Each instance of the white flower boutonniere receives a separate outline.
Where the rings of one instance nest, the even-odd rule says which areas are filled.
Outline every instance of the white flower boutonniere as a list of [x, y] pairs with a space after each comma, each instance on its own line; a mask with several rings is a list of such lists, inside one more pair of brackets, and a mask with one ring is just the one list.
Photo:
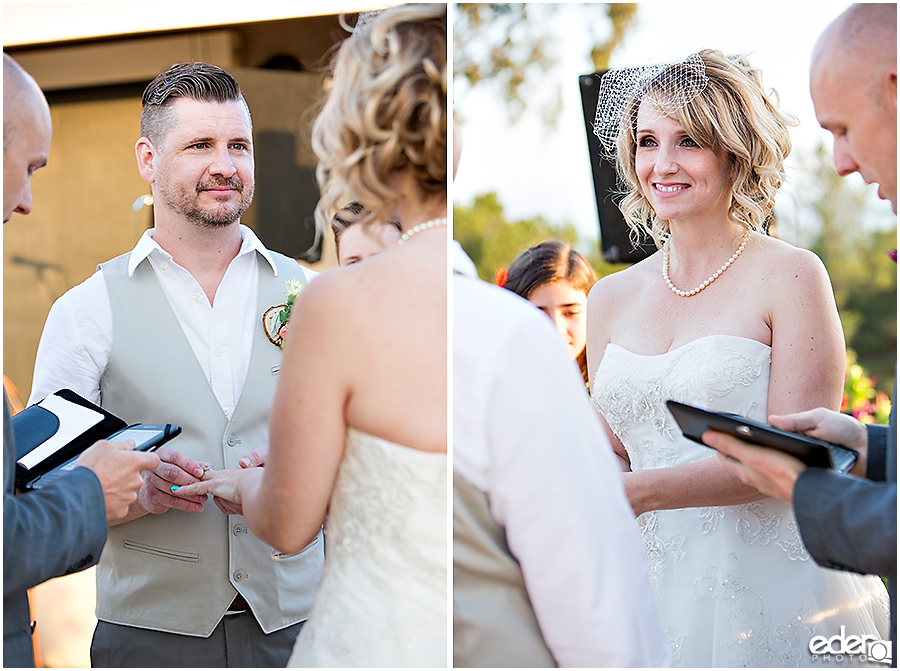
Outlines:
[[270, 342], [283, 349], [284, 342], [287, 332], [288, 323], [294, 302], [305, 284], [293, 278], [285, 283], [287, 289], [285, 303], [271, 307], [265, 311], [262, 318], [264, 330]]

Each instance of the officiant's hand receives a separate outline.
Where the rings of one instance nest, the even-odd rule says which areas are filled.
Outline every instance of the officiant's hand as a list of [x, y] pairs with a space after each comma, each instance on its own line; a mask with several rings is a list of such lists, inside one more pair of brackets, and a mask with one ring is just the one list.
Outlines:
[[788, 503], [792, 503], [793, 491], [797, 478], [806, 467], [800, 460], [783, 452], [745, 442], [725, 433], [707, 430], [701, 437], [704, 443], [720, 451], [718, 457], [726, 469], [741, 480], [745, 484], [753, 487], [765, 495], [774, 497]]
[[114, 523], [124, 518], [137, 498], [139, 490], [142, 485], [142, 471], [157, 467], [161, 461], [155, 453], [135, 452], [133, 439], [122, 441], [99, 441], [83, 452], [77, 460], [77, 465], [86, 467], [94, 472], [100, 482], [103, 491], [107, 523]]
[[[705, 443], [719, 450], [725, 466], [745, 483], [756, 488], [763, 493], [791, 503], [797, 478], [807, 467], [796, 458], [779, 451], [751, 444], [721, 433], [710, 431], [703, 434], [702, 438]], [[850, 474], [864, 477], [867, 465], [867, 432], [863, 424], [851, 417], [825, 408], [817, 408], [812, 410], [783, 416], [769, 415], [768, 422], [777, 428], [802, 434], [856, 450], [859, 456]]]
[[834, 444], [843, 446], [855, 450], [858, 454], [857, 461], [848, 473], [860, 477], [865, 477], [867, 468], [868, 434], [865, 424], [848, 415], [824, 408], [817, 408], [812, 410], [781, 416], [769, 415], [769, 423], [782, 430], [800, 433]]

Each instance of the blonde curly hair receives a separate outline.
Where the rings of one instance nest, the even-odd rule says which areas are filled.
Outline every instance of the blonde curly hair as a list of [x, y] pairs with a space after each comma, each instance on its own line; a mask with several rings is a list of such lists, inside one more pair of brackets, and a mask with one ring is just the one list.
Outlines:
[[389, 186], [391, 175], [408, 170], [423, 200], [446, 198], [447, 176], [447, 12], [445, 4], [403, 5], [380, 12], [373, 18], [358, 23], [352, 35], [343, 42], [333, 62], [333, 85], [312, 127], [312, 146], [319, 160], [316, 172], [321, 194], [316, 213], [321, 230], [340, 208], [339, 203], [354, 200], [362, 203], [370, 213], [362, 223], [387, 220], [399, 201], [395, 190]]
[[[686, 104], [677, 108], [671, 115], [699, 145], [727, 158], [732, 180], [732, 198], [728, 217], [751, 230], [761, 231], [774, 205], [775, 196], [785, 179], [784, 161], [791, 151], [789, 128], [797, 124], [796, 118], [778, 108], [778, 98], [774, 90], [766, 93], [759, 70], [750, 66], [744, 59], [734, 60], [715, 50], [704, 50], [698, 53], [705, 66], [708, 82], [703, 91]], [[642, 99], [636, 94], [626, 103], [617, 141], [617, 168], [625, 186], [624, 197], [619, 206], [631, 230], [632, 241], [637, 242], [645, 234], [653, 239], [657, 247], [661, 247], [669, 228], [667, 221], [659, 219], [642, 191], [635, 167], [637, 116]], [[678, 80], [667, 70], [682, 66], [674, 63], [657, 79], [656, 89]], [[666, 90], [655, 90], [652, 80], [647, 86], [650, 91], [665, 98]]]

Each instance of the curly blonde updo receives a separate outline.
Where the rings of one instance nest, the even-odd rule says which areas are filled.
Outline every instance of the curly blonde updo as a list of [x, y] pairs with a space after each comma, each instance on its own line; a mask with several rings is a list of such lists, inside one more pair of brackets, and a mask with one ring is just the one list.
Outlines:
[[370, 220], [386, 220], [399, 201], [396, 191], [389, 186], [390, 178], [398, 172], [409, 171], [423, 201], [435, 198], [446, 199], [447, 175], [447, 30], [446, 4], [423, 4], [402, 6], [385, 10], [356, 28], [352, 36], [345, 40], [338, 51], [333, 63], [333, 86], [313, 125], [312, 146], [318, 158], [317, 175], [321, 194], [317, 209], [320, 226], [331, 220], [342, 202], [351, 199], [362, 203], [371, 213]]
[[[776, 193], [785, 180], [784, 161], [791, 151], [789, 127], [797, 124], [796, 118], [778, 109], [777, 93], [764, 91], [760, 71], [743, 60], [733, 60], [714, 50], [704, 50], [698, 53], [704, 63], [708, 82], [703, 91], [685, 105], [676, 109], [672, 116], [695, 142], [726, 158], [731, 170], [732, 194], [728, 217], [751, 230], [761, 231], [774, 205]], [[625, 185], [625, 196], [620, 205], [635, 241], [646, 233], [660, 248], [669, 228], [668, 222], [658, 218], [642, 191], [635, 167], [637, 116], [642, 98], [637, 94], [626, 103], [617, 142], [618, 169]], [[657, 99], [667, 99], [665, 87], [678, 80], [668, 69], [683, 67], [675, 63], [646, 86]]]

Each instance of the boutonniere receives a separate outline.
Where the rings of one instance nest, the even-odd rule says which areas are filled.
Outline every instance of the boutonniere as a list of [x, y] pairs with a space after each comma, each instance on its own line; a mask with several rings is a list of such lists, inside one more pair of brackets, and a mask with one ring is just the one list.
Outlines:
[[283, 349], [288, 326], [288, 321], [295, 301], [305, 284], [293, 278], [285, 283], [287, 289], [285, 303], [268, 308], [264, 313], [262, 318], [264, 330], [270, 342]]

